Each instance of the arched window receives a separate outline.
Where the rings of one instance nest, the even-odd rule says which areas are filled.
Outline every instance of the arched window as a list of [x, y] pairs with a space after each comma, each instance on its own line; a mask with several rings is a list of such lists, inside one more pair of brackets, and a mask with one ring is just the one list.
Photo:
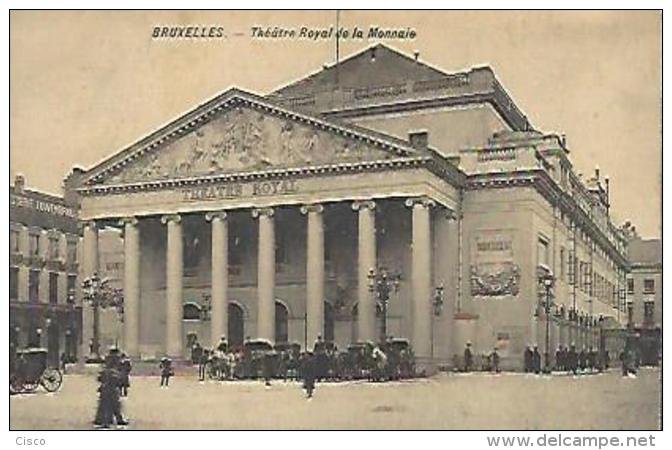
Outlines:
[[185, 303], [183, 306], [183, 320], [201, 320], [201, 309], [199, 305], [194, 303]]
[[288, 342], [288, 311], [286, 306], [280, 302], [276, 301], [275, 304], [275, 343], [281, 343]]

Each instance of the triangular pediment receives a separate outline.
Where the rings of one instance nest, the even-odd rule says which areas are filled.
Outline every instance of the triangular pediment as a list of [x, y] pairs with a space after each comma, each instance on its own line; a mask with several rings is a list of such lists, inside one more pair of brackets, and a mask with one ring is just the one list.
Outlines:
[[209, 102], [140, 141], [87, 172], [84, 184], [119, 184], [263, 170], [315, 166], [364, 161], [376, 161], [415, 155], [416, 151], [405, 142], [372, 132], [311, 117], [278, 107], [256, 96], [235, 90]]

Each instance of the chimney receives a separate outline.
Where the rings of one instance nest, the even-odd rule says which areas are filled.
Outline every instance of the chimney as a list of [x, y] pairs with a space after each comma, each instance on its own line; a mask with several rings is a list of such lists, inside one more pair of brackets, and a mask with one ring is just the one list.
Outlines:
[[596, 166], [595, 169], [595, 179], [599, 181], [600, 177], [600, 171], [599, 166]]
[[23, 193], [25, 186], [25, 178], [22, 174], [17, 174], [15, 177], [14, 186], [15, 192], [18, 193]]
[[420, 52], [417, 50], [415, 50], [414, 53], [414, 58], [417, 63], [419, 60]]
[[376, 58], [376, 47], [372, 47], [370, 50], [370, 52], [371, 62], [375, 62]]
[[424, 130], [419, 130], [415, 131], [410, 131], [408, 139], [412, 147], [416, 149], [421, 150], [427, 149], [428, 145], [428, 135], [429, 137], [428, 131]]

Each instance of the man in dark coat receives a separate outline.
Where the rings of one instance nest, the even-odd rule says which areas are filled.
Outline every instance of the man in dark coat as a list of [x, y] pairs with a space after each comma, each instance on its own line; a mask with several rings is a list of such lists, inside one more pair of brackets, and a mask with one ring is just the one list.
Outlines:
[[99, 401], [94, 424], [104, 428], [109, 428], [112, 424], [114, 419], [118, 425], [127, 425], [128, 421], [124, 420], [121, 411], [120, 393], [119, 389], [120, 383], [120, 376], [117, 365], [118, 365], [117, 359], [109, 354], [106, 359], [104, 367], [97, 378], [100, 384], [98, 389], [99, 395]]
[[541, 371], [541, 356], [540, 354], [537, 346], [534, 346], [532, 358], [532, 363], [533, 369], [535, 374], [539, 374]]
[[275, 352], [269, 352], [264, 353], [263, 360], [263, 367], [262, 367], [265, 386], [271, 386], [271, 380], [274, 375], [275, 369], [275, 360], [276, 356]]
[[469, 372], [472, 370], [473, 360], [473, 354], [471, 348], [471, 343], [467, 341], [466, 346], [464, 352], [464, 364], [465, 372]]
[[206, 370], [208, 361], [210, 357], [210, 351], [204, 348], [200, 355], [200, 357], [198, 361], [199, 377], [199, 381], [204, 381], [206, 376]]
[[586, 370], [587, 364], [587, 355], [584, 348], [582, 348], [578, 356], [578, 361], [579, 367], [582, 372]]
[[123, 398], [128, 396], [128, 389], [130, 386], [130, 373], [132, 369], [132, 365], [129, 357], [123, 352], [119, 363], [120, 381], [120, 394]]
[[172, 366], [172, 360], [167, 357], [163, 357], [160, 362], [159, 366], [161, 375], [161, 381], [160, 386], [163, 387], [163, 386], [168, 387], [170, 378], [174, 373]]
[[309, 351], [304, 355], [301, 373], [303, 378], [303, 386], [306, 391], [307, 397], [311, 399], [315, 388], [316, 370], [317, 372], [316, 364], [316, 360], [312, 352]]
[[567, 363], [566, 363], [568, 371], [572, 371], [575, 376], [577, 374], [578, 364], [578, 355], [574, 344], [572, 344], [568, 352], [566, 357]]
[[529, 345], [525, 348], [524, 355], [524, 369], [526, 373], [528, 373], [532, 372], [532, 368], [533, 364], [532, 360], [533, 358], [533, 353]]
[[491, 370], [497, 373], [501, 372], [500, 371], [499, 364], [500, 360], [500, 356], [499, 355], [496, 347], [495, 347], [492, 352], [489, 356], [490, 362], [490, 366]]

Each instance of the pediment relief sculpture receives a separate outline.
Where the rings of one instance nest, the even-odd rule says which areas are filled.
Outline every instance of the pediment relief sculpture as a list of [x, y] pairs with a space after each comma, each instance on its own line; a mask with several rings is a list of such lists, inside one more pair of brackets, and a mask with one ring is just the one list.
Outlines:
[[119, 183], [253, 170], [261, 170], [267, 168], [297, 167], [332, 163], [390, 159], [393, 154], [352, 138], [302, 122], [276, 116], [248, 107], [239, 106], [221, 114], [193, 131], [147, 154], [128, 164], [119, 172], [106, 179], [104, 183]]

